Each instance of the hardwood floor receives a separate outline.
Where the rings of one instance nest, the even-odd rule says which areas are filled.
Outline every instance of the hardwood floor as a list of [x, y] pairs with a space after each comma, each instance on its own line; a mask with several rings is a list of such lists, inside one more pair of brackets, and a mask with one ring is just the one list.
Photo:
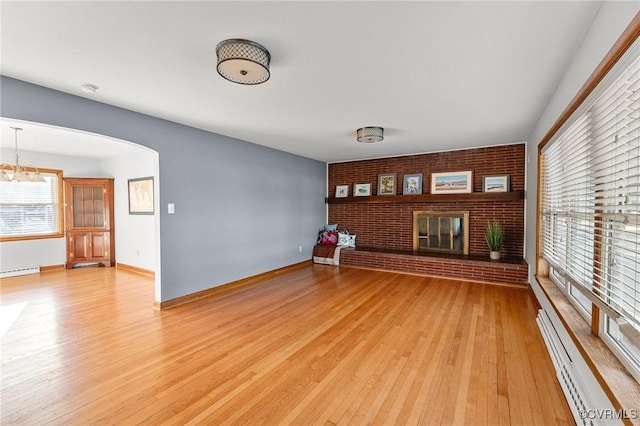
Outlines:
[[2, 338], [1, 383], [1, 424], [10, 424], [372, 424], [492, 424], [574, 424], [535, 322], [536, 308], [528, 290], [324, 265], [308, 265], [233, 291], [160, 312], [152, 310], [153, 279], [113, 268], [64, 270], [1, 280], [1, 324], [10, 325]]

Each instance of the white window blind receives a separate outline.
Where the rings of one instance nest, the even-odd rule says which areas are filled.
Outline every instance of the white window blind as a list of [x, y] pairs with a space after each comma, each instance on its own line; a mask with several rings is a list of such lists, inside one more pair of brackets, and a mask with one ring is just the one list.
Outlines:
[[[587, 299], [603, 309], [607, 318], [615, 320], [627, 337], [626, 342], [634, 342], [640, 334], [640, 72], [640, 49], [637, 41], [542, 151], [542, 170], [542, 254], [569, 290], [576, 289]], [[637, 345], [631, 352], [640, 353]]]
[[594, 237], [594, 192], [593, 183], [587, 173], [590, 162], [588, 148], [591, 137], [591, 125], [590, 114], [586, 113], [579, 117], [556, 142], [545, 152], [543, 181], [544, 195], [543, 211], [545, 223], [543, 244], [545, 257], [557, 269], [567, 274], [584, 286], [590, 288], [592, 281], [593, 241]]
[[639, 220], [640, 214], [640, 57], [635, 61], [600, 98], [593, 106], [594, 116], [594, 138], [591, 145], [594, 152], [593, 172], [598, 216], [598, 226], [602, 231], [602, 237], [597, 248], [601, 255], [594, 264], [594, 272], [597, 284], [595, 291], [599, 298], [611, 306], [626, 319], [640, 327], [640, 260], [639, 256], [640, 244]]
[[0, 182], [0, 237], [40, 236], [60, 233], [59, 206], [60, 208], [59, 178], [57, 173], [40, 172], [46, 182]]

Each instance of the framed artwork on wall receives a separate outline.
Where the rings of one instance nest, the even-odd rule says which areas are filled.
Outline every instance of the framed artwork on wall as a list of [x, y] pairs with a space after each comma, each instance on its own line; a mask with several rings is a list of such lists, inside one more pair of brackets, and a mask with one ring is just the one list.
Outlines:
[[473, 186], [472, 171], [463, 171], [461, 172], [432, 173], [431, 180], [431, 193], [435, 194], [470, 193], [473, 192]]
[[358, 184], [354, 184], [353, 196], [370, 196], [371, 194], [371, 183], [362, 183]]
[[417, 195], [422, 194], [422, 174], [410, 174], [404, 175], [403, 182], [403, 195]]
[[147, 214], [151, 215], [154, 214], [154, 188], [153, 177], [145, 177], [141, 178], [129, 179], [128, 184], [129, 215], [143, 215]]
[[506, 174], [504, 175], [493, 175], [483, 176], [483, 192], [510, 192], [510, 175]]
[[396, 173], [388, 173], [384, 174], [378, 174], [378, 180], [377, 195], [396, 195], [396, 181], [397, 177]]
[[335, 198], [344, 198], [348, 196], [348, 185], [337, 185], [336, 187]]

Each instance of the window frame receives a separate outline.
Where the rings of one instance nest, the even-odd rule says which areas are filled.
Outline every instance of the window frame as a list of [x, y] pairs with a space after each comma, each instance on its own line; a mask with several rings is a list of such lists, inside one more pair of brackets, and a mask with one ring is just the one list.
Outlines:
[[[58, 208], [58, 231], [54, 233], [32, 235], [2, 236], [0, 234], [0, 242], [22, 241], [33, 240], [57, 238], [64, 238], [64, 205], [63, 182], [63, 171], [58, 169], [38, 168], [27, 166], [22, 166], [23, 169], [29, 172], [33, 172], [38, 171], [42, 173], [52, 174], [57, 176]], [[1, 164], [4, 166], [12, 166], [8, 164]]]
[[583, 317], [567, 295], [566, 282], [559, 286], [550, 264], [542, 256], [544, 249], [544, 216], [542, 207], [543, 179], [542, 173], [544, 162], [542, 152], [545, 146], [561, 129], [569, 119], [591, 94], [628, 50], [640, 37], [640, 13], [636, 13], [618, 39], [578, 92], [538, 144], [537, 195], [537, 225], [534, 278], [561, 321], [573, 342], [584, 358], [587, 364], [615, 406], [621, 408], [635, 408], [640, 391], [640, 382], [631, 376], [629, 366], [616, 342], [606, 336], [605, 312], [595, 305], [592, 306], [592, 319], [590, 324]]
[[[544, 248], [538, 255], [548, 261], [554, 259], [556, 237], [547, 218], [557, 204], [569, 223], [565, 251], [566, 263], [557, 267], [563, 272], [566, 289], [565, 295], [578, 311], [588, 316], [592, 325], [592, 333], [600, 337], [608, 333], [608, 317], [619, 323], [636, 323], [632, 326], [619, 327], [617, 334], [624, 338], [602, 339], [608, 346], [613, 343], [614, 354], [634, 353], [624, 359], [630, 373], [640, 381], [640, 359], [635, 355], [640, 349], [640, 329], [638, 325], [638, 298], [625, 291], [621, 286], [629, 286], [633, 294], [637, 293], [640, 282], [632, 280], [628, 285], [624, 281], [626, 276], [621, 262], [605, 261], [618, 248], [623, 261], [631, 250], [618, 245], [627, 223], [629, 216], [634, 224], [637, 220], [637, 201], [629, 203], [630, 211], [618, 199], [623, 196], [627, 200], [637, 198], [638, 155], [640, 136], [640, 124], [636, 116], [640, 110], [637, 98], [640, 81], [640, 38], [621, 57], [619, 65], [612, 73], [608, 73], [539, 152], [541, 157], [539, 203], [544, 220], [540, 225]], [[637, 229], [629, 233], [630, 243], [637, 246], [640, 236]], [[634, 259], [631, 271], [638, 267]], [[600, 310], [607, 316], [601, 317]], [[618, 134], [623, 138], [618, 142]]]

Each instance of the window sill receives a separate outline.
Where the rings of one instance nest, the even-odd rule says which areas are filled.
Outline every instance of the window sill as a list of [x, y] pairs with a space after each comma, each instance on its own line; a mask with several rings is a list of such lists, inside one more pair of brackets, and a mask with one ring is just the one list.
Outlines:
[[[639, 410], [638, 401], [640, 401], [640, 385], [602, 341], [599, 337], [592, 335], [590, 326], [566, 297], [549, 278], [536, 276], [537, 281], [559, 317], [571, 338], [604, 391], [611, 401], [615, 409], [626, 409], [628, 414], [631, 410]], [[624, 420], [625, 424], [640, 425], [640, 418]]]

